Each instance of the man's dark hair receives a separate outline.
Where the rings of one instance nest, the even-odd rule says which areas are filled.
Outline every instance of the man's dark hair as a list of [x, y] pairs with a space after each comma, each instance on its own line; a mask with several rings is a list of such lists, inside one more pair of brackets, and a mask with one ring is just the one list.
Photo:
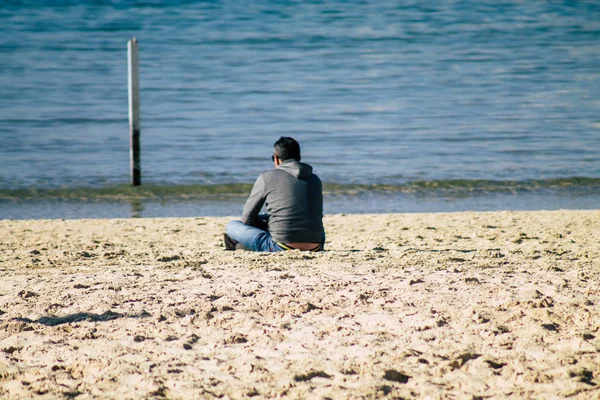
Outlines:
[[293, 159], [299, 162], [301, 158], [300, 151], [300, 147], [297, 141], [290, 137], [280, 137], [280, 139], [275, 142], [274, 147], [274, 154], [282, 161]]

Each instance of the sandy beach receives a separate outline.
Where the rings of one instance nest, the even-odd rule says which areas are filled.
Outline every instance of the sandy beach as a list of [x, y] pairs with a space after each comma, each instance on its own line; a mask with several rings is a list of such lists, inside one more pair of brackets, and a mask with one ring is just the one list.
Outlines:
[[534, 212], [368, 215], [329, 215], [324, 219], [328, 238], [325, 253], [290, 252], [271, 254], [224, 251], [221, 238], [228, 218], [0, 221], [0, 398], [233, 398], [419, 398], [472, 399], [495, 398], [600, 398], [600, 211], [542, 211]]

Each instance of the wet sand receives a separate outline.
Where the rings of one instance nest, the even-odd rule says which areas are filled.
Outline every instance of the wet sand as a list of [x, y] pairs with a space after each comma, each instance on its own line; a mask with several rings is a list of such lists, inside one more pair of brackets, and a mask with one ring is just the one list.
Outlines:
[[228, 218], [0, 221], [0, 398], [272, 398], [417, 398], [600, 398], [600, 211], [526, 212], [369, 215], [328, 215], [325, 219], [328, 240], [326, 253], [289, 252], [274, 254], [223, 251], [221, 237]]

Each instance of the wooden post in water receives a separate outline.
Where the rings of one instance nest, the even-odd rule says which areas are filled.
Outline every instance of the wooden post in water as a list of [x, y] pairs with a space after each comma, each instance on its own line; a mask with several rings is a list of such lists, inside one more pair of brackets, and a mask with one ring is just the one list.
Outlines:
[[138, 43], [134, 36], [128, 43], [128, 80], [129, 102], [130, 147], [130, 158], [131, 182], [133, 186], [141, 186], [141, 171], [140, 148], [140, 118], [139, 95], [139, 73], [138, 50]]

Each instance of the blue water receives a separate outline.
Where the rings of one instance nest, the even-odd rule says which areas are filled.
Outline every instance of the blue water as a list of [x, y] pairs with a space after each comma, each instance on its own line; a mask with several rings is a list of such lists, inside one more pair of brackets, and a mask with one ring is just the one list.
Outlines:
[[[238, 183], [252, 183], [258, 174], [270, 167], [271, 144], [280, 136], [293, 136], [302, 144], [303, 160], [312, 164], [323, 181], [340, 184], [377, 184], [400, 185], [416, 181], [481, 180], [522, 182], [575, 177], [600, 178], [600, 6], [597, 2], [479, 1], [400, 2], [396, 1], [180, 1], [173, 5], [157, 1], [48, 1], [28, 2], [0, 0], [0, 192], [20, 189], [91, 188], [115, 187], [129, 182], [129, 159], [127, 93], [127, 40], [134, 36], [138, 38], [140, 52], [143, 183], [163, 186]], [[4, 215], [19, 214], [13, 201]], [[573, 207], [582, 202], [580, 194], [571, 194]], [[584, 201], [588, 208], [598, 203], [588, 195]], [[477, 200], [469, 199], [464, 207], [477, 208]]]

